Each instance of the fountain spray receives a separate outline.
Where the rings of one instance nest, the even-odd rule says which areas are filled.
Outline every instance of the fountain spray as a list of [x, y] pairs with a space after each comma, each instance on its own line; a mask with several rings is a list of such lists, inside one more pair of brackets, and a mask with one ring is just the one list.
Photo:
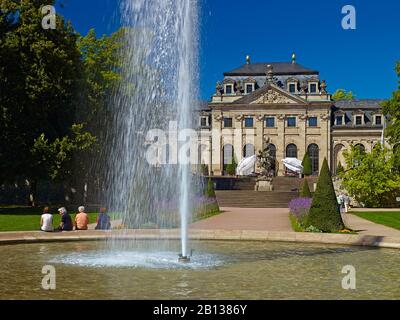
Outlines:
[[[186, 142], [185, 130], [194, 128], [198, 98], [198, 67], [198, 0], [120, 0], [121, 21], [124, 26], [123, 41], [124, 46], [121, 51], [121, 69], [122, 80], [110, 107], [112, 118], [107, 125], [108, 142], [105, 154], [108, 158], [106, 192], [109, 207], [122, 214], [123, 223], [132, 228], [139, 228], [144, 224], [152, 222], [162, 227], [171, 227], [174, 218], [171, 212], [180, 212], [181, 244], [181, 257], [188, 260], [188, 224], [193, 210], [191, 198], [194, 192], [191, 164], [184, 161], [185, 153], [180, 150]], [[177, 146], [169, 146], [168, 152], [164, 149], [155, 154], [149, 154], [148, 144], [157, 142], [154, 135], [148, 134], [157, 130], [168, 134], [172, 122], [176, 124]]]

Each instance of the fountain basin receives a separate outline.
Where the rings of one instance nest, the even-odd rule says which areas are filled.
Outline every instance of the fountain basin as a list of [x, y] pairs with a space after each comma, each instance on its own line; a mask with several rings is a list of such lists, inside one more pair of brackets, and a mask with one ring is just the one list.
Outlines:
[[[139, 240], [120, 243], [115, 249], [107, 243], [102, 241], [6, 245], [0, 246], [0, 258], [2, 262], [0, 284], [2, 288], [0, 299], [203, 299], [400, 299], [400, 289], [397, 282], [400, 277], [398, 250], [356, 246], [305, 244], [281, 242], [251, 241], [191, 241], [190, 246], [195, 250], [190, 264], [178, 263], [177, 257], [180, 247], [180, 241], [170, 241]], [[41, 290], [42, 268], [46, 265], [53, 265], [57, 273], [57, 288], [53, 291]], [[357, 271], [357, 290], [345, 290], [340, 286], [344, 276], [341, 272], [345, 265], [353, 265]]]

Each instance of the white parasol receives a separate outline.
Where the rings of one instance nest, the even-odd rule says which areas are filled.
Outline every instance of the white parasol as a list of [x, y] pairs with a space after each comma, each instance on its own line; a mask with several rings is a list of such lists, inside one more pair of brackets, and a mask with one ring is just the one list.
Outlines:
[[301, 161], [296, 158], [286, 158], [282, 160], [282, 161], [285, 166], [285, 167], [294, 172], [298, 173], [302, 173], [303, 170], [302, 161]]
[[236, 175], [241, 176], [247, 176], [252, 174], [253, 172], [254, 174], [255, 164], [257, 160], [257, 156], [255, 155], [253, 155], [253, 156], [245, 158], [242, 159], [238, 165], [236, 171]]

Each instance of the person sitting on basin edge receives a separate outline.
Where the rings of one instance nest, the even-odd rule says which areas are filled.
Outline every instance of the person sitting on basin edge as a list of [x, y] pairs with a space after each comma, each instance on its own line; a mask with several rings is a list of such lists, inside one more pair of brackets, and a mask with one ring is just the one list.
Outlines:
[[41, 226], [41, 231], [48, 232], [52, 232], [54, 231], [53, 222], [53, 217], [50, 211], [49, 207], [45, 207], [42, 214], [40, 222]]
[[77, 214], [75, 218], [75, 222], [76, 230], [88, 230], [88, 226], [89, 222], [88, 216], [85, 212], [85, 207], [81, 206], [78, 209], [79, 213]]
[[97, 224], [95, 228], [97, 230], [107, 230], [111, 229], [111, 227], [110, 216], [106, 213], [106, 209], [107, 208], [103, 207], [101, 208], [100, 209], [100, 213], [98, 217], [97, 218]]
[[58, 229], [60, 231], [72, 231], [73, 229], [73, 225], [71, 217], [68, 213], [65, 207], [61, 207], [63, 208], [59, 208], [58, 211], [60, 213], [61, 217], [61, 221], [60, 225]]

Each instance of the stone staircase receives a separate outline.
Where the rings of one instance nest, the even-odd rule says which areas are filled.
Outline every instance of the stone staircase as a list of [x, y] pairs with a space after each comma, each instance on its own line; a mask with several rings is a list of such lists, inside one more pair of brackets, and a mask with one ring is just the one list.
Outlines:
[[[296, 177], [275, 177], [273, 181], [274, 191], [288, 191], [301, 190], [303, 182], [303, 179]], [[307, 177], [307, 179], [311, 192], [313, 189], [313, 184], [317, 181], [318, 177]]]
[[[276, 177], [273, 181], [274, 191], [270, 192], [261, 192], [253, 191], [257, 180], [254, 178], [242, 178], [236, 181], [229, 190], [220, 190], [216, 191], [217, 200], [220, 207], [258, 208], [287, 208], [290, 201], [299, 196], [299, 191], [304, 180], [296, 177]], [[314, 183], [318, 179], [314, 177], [307, 178], [311, 191]]]
[[260, 192], [248, 190], [229, 190], [225, 191], [216, 191], [216, 195], [218, 203], [220, 207], [228, 207], [251, 208], [287, 208], [290, 201], [298, 196], [298, 192], [281, 192], [277, 191], [271, 192]]

